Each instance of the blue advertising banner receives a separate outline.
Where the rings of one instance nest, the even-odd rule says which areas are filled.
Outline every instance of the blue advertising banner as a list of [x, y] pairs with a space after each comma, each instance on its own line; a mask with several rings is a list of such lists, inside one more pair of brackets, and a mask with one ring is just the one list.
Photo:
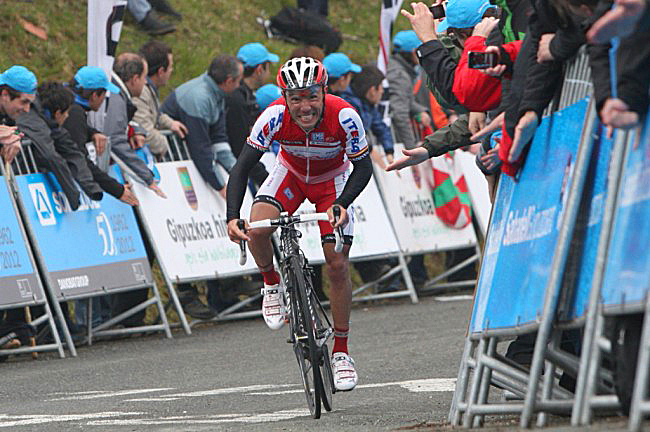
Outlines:
[[621, 186], [609, 250], [607, 267], [602, 289], [602, 295], [605, 311], [609, 313], [638, 312], [642, 311], [646, 295], [650, 286], [650, 254], [647, 249], [650, 244], [650, 117], [648, 117], [640, 141], [634, 132], [630, 132], [631, 138], [628, 143], [628, 154], [621, 181]]
[[471, 328], [472, 332], [507, 329], [536, 324], [542, 312], [546, 290], [561, 220], [565, 208], [588, 103], [584, 100], [543, 119], [530, 146], [526, 161], [517, 180], [502, 174], [487, 242], [475, 299]]
[[16, 182], [24, 204], [28, 220], [51, 279], [53, 287], [60, 297], [80, 296], [120, 288], [139, 286], [149, 283], [152, 278], [142, 239], [132, 208], [107, 194], [99, 201], [92, 201], [82, 194], [82, 204], [76, 211], [72, 211], [66, 198], [52, 174], [30, 174], [16, 177]]
[[29, 302], [43, 302], [45, 298], [44, 293], [35, 274], [34, 268], [27, 247], [27, 243], [22, 231], [5, 179], [0, 178], [0, 206], [3, 210], [0, 217], [0, 306], [4, 307]]
[[587, 311], [595, 268], [605, 204], [607, 197], [608, 180], [612, 149], [614, 145], [614, 140], [607, 138], [606, 128], [601, 127], [598, 137], [594, 140], [592, 155], [583, 194], [587, 202], [583, 203], [574, 234], [573, 245], [577, 249], [572, 249], [566, 271], [570, 273], [569, 278], [572, 282], [562, 297], [562, 301], [558, 307], [558, 314], [561, 321], [571, 321], [583, 317]]

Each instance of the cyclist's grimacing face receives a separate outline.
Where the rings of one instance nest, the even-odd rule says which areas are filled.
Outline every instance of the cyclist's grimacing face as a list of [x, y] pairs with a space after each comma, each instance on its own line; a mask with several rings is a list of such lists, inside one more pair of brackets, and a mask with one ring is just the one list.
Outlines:
[[324, 99], [323, 87], [319, 85], [315, 85], [306, 89], [296, 90], [285, 90], [285, 97], [289, 111], [291, 116], [298, 125], [304, 129], [312, 129], [318, 122], [323, 111]]

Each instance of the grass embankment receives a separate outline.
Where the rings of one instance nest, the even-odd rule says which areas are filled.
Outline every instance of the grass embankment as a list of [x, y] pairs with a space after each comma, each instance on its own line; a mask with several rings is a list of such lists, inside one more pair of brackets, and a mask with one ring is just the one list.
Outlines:
[[[2, 70], [14, 64], [22, 64], [33, 70], [40, 80], [69, 80], [77, 69], [86, 63], [87, 0], [0, 0], [0, 66]], [[257, 16], [269, 17], [281, 9], [283, 5], [294, 6], [296, 1], [282, 0], [170, 0], [184, 15], [183, 22], [176, 22], [177, 32], [160, 37], [171, 46], [175, 55], [176, 67], [169, 86], [163, 90], [163, 96], [176, 86], [205, 71], [211, 60], [217, 55], [223, 53], [235, 55], [240, 46], [249, 42], [261, 42], [285, 60], [295, 46], [278, 40], [268, 40], [262, 28], [256, 21]], [[344, 33], [344, 41], [340, 49], [360, 64], [374, 62], [377, 58], [380, 1], [337, 0], [330, 2], [330, 20]], [[151, 38], [138, 28], [133, 18], [127, 13], [117, 52], [134, 51]], [[47, 31], [48, 39], [42, 40], [24, 30], [20, 20], [26, 20]], [[408, 25], [407, 19], [400, 17], [397, 24], [400, 29]]]

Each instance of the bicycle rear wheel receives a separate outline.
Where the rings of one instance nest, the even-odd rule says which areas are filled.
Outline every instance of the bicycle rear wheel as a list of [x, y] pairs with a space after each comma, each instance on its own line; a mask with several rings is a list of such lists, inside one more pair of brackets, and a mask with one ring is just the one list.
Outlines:
[[321, 409], [322, 382], [320, 368], [321, 351], [317, 344], [313, 315], [314, 309], [311, 305], [307, 291], [307, 286], [304, 274], [298, 258], [294, 256], [289, 263], [292, 283], [292, 312], [294, 339], [294, 352], [298, 361], [301, 372], [305, 394], [311, 414], [314, 419], [320, 418]]

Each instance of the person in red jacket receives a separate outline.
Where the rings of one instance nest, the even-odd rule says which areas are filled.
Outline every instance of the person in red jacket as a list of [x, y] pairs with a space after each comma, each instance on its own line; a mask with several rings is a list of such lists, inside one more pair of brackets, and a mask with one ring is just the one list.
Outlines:
[[[487, 38], [481, 34], [473, 35], [466, 40], [463, 53], [457, 66], [453, 86], [453, 91], [459, 102], [473, 112], [483, 112], [497, 108], [501, 102], [502, 88], [502, 78], [511, 79], [513, 66], [521, 47], [522, 41], [517, 41], [499, 46], [487, 46]], [[493, 69], [489, 69], [494, 73], [487, 73], [482, 69], [473, 69], [468, 66], [469, 51], [495, 53], [498, 57], [498, 65]], [[497, 21], [492, 18], [487, 18], [483, 21], [492, 20]]]

